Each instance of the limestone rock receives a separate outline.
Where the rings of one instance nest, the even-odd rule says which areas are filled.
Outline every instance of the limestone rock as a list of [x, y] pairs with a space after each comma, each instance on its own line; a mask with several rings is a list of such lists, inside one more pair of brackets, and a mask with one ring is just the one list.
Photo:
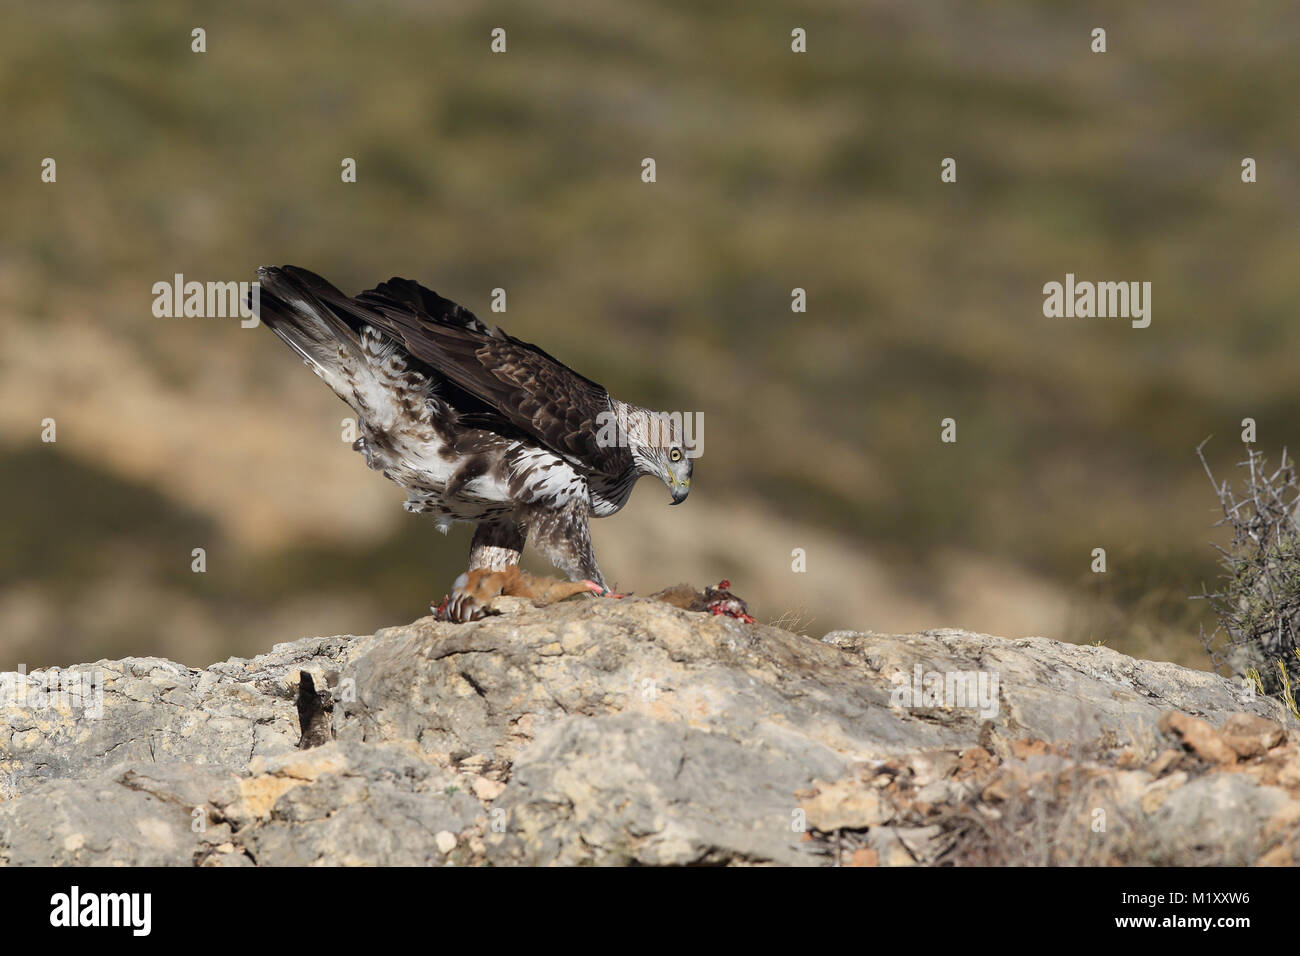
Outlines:
[[[302, 639], [250, 660], [234, 659], [197, 671], [157, 658], [104, 661], [69, 669], [101, 678], [102, 706], [97, 716], [69, 701], [16, 700], [50, 674], [7, 675], [0, 717], [0, 862], [19, 864], [305, 865], [312, 864], [909, 864], [942, 861], [1020, 814], [1027, 800], [1062, 800], [1076, 816], [1092, 808], [1068, 804], [1082, 788], [1102, 787], [1129, 813], [1157, 820], [1161, 833], [1222, 845], [1254, 833], [1253, 859], [1283, 860], [1297, 839], [1289, 809], [1294, 796], [1281, 707], [1213, 674], [1039, 638], [1009, 640], [951, 629], [902, 636], [839, 631], [820, 639], [633, 598], [580, 600], [539, 608], [522, 605], [467, 625], [426, 619], [369, 635]], [[1161, 713], [1172, 709], [1182, 716], [1165, 720], [1190, 747], [1204, 728], [1231, 759], [1262, 746], [1268, 778], [1237, 774], [1226, 784], [1202, 775], [1146, 787], [1179, 761], [1163, 756], [1147, 771], [1114, 767], [1121, 748], [1154, 756]], [[1240, 806], [1210, 831], [1203, 821], [1232, 799]], [[1208, 772], [1189, 756], [1178, 774]], [[951, 692], [987, 690], [981, 701]], [[901, 691], [929, 687], [914, 700]]]

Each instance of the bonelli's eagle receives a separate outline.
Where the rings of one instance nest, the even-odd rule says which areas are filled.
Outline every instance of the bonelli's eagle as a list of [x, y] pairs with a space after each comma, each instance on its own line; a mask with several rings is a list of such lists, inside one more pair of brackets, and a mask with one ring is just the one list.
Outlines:
[[354, 445], [369, 465], [406, 489], [406, 510], [432, 514], [443, 532], [455, 521], [476, 522], [467, 568], [502, 570], [517, 563], [527, 540], [572, 580], [589, 580], [600, 593], [608, 590], [590, 543], [589, 518], [609, 516], [624, 506], [638, 478], [652, 474], [668, 485], [674, 505], [688, 497], [694, 461], [682, 441], [680, 419], [619, 401], [598, 384], [573, 371], [542, 350], [485, 324], [468, 310], [409, 279], [394, 278], [351, 298], [312, 272], [293, 266], [259, 268], [259, 318], [355, 411], [360, 437]]

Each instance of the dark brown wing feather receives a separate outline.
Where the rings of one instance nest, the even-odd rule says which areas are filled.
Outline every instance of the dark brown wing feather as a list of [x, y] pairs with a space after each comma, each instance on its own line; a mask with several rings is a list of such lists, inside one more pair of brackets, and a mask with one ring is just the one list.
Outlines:
[[400, 311], [421, 314], [441, 324], [471, 329], [485, 335], [492, 331], [469, 310], [412, 280], [394, 277], [370, 290], [360, 293], [356, 298], [356, 302], [384, 313], [397, 306]]
[[487, 337], [470, 330], [427, 324], [402, 336], [411, 352], [465, 389], [488, 403], [515, 425], [527, 431], [553, 451], [588, 469], [613, 476], [623, 473], [632, 462], [625, 447], [601, 447], [596, 440], [602, 424], [600, 413], [612, 411], [609, 395], [604, 388], [568, 368], [537, 347], [513, 338], [497, 329]]
[[602, 423], [598, 416], [613, 409], [606, 389], [569, 368], [539, 348], [486, 325], [466, 309], [411, 280], [395, 277], [351, 299], [311, 272], [287, 265], [284, 270], [309, 287], [315, 296], [349, 320], [370, 323], [405, 346], [410, 354], [494, 409], [510, 423], [552, 451], [584, 469], [612, 476], [623, 474], [632, 464], [630, 453], [620, 443], [604, 448], [596, 441]]

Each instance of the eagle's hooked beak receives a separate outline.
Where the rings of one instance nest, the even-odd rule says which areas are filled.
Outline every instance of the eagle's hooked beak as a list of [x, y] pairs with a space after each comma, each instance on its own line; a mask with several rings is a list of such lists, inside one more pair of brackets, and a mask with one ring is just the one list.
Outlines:
[[687, 497], [689, 493], [690, 479], [679, 482], [674, 482], [671, 488], [672, 501], [669, 503], [672, 505], [677, 505], [683, 502]]

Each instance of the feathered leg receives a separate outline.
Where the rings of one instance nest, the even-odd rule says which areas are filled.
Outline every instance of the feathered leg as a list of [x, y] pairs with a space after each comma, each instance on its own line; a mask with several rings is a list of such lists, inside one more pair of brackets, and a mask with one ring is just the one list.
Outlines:
[[591, 580], [603, 588], [607, 588], [594, 554], [589, 531], [589, 508], [585, 499], [575, 498], [560, 509], [537, 507], [532, 510], [527, 519], [528, 535], [534, 546], [558, 569], [574, 581], [585, 579]]
[[468, 566], [469, 571], [483, 568], [499, 571], [518, 564], [525, 542], [525, 531], [513, 520], [507, 520], [479, 522], [472, 540]]

